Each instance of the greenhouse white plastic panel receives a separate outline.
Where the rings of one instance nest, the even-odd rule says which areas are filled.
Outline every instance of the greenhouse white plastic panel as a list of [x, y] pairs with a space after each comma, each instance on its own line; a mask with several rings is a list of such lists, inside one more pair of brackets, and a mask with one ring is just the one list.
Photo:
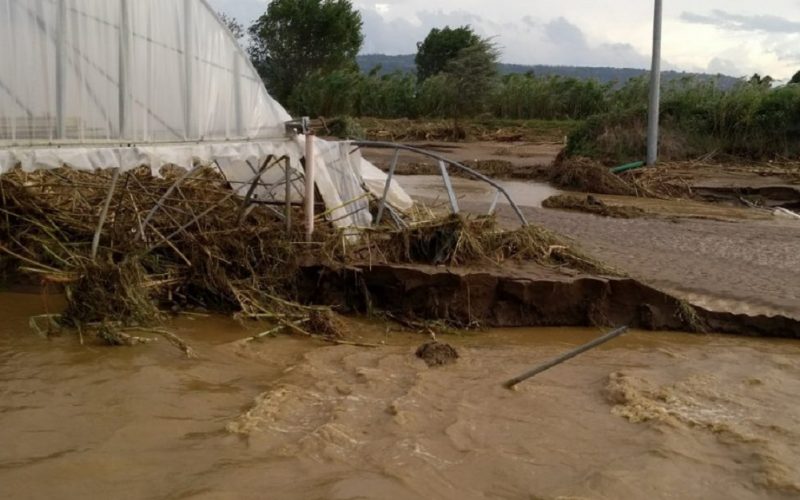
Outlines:
[[236, 141], [282, 137], [289, 114], [270, 97], [246, 55], [204, 0], [0, 0], [0, 147], [109, 143], [118, 145], [163, 143]]

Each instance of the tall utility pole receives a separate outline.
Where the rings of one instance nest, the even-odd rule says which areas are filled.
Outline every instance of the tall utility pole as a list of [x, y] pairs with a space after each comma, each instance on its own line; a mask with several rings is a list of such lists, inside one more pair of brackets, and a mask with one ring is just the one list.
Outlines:
[[654, 31], [653, 39], [652, 62], [650, 89], [650, 97], [648, 123], [647, 166], [654, 166], [658, 159], [659, 128], [660, 106], [661, 74], [661, 45], [662, 23], [662, 0], [655, 0]]

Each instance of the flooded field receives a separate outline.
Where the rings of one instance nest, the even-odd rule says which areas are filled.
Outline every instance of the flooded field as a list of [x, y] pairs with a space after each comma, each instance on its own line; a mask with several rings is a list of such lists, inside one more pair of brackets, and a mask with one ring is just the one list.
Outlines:
[[[416, 199], [422, 199], [433, 206], [443, 204], [449, 207], [447, 193], [441, 176], [429, 175], [397, 175], [398, 180], [405, 190]], [[520, 206], [535, 207], [541, 207], [542, 201], [561, 192], [547, 184], [529, 181], [497, 180], [496, 182], [505, 189], [514, 201]], [[495, 200], [496, 189], [487, 183], [480, 181], [456, 177], [450, 178], [456, 195], [460, 202], [490, 205]], [[497, 200], [499, 204], [509, 205], [507, 199], [502, 196]]]
[[800, 493], [800, 342], [636, 331], [522, 385], [514, 392], [501, 388], [502, 381], [599, 333], [590, 329], [492, 330], [445, 337], [462, 355], [457, 364], [433, 370], [412, 355], [424, 336], [394, 331], [382, 323], [353, 320], [352, 331], [384, 347], [373, 349], [329, 345], [283, 336], [245, 345], [235, 341], [260, 331], [219, 317], [182, 318], [172, 325], [200, 354], [201, 360], [187, 360], [164, 341], [132, 349], [82, 345], [73, 336], [43, 339], [28, 329], [28, 317], [45, 311], [40, 295], [0, 294], [0, 487], [1, 498], [448, 498], [694, 498], [715, 499], [796, 498]]

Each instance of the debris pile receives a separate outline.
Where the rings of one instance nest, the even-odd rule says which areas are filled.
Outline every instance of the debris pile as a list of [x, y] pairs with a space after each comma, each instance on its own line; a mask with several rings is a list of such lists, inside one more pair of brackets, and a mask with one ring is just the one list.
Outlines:
[[[185, 173], [168, 169], [159, 178], [145, 168], [122, 173], [115, 182], [112, 172], [86, 172], [64, 169], [27, 173], [17, 170], [0, 177], [0, 252], [15, 268], [45, 283], [63, 287], [68, 303], [60, 322], [66, 327], [93, 331], [115, 344], [125, 337], [108, 332], [110, 328], [150, 327], [161, 324], [170, 313], [189, 311], [233, 313], [241, 320], [270, 321], [288, 330], [338, 342], [346, 333], [329, 309], [309, 305], [296, 286], [304, 266], [327, 264], [344, 266], [357, 262], [410, 263], [441, 265], [483, 265], [521, 259], [611, 275], [611, 271], [574, 250], [548, 231], [534, 226], [503, 232], [490, 217], [468, 218], [459, 216], [413, 221], [367, 229], [356, 240], [320, 220], [312, 242], [306, 241], [304, 228], [295, 222], [288, 230], [283, 210], [264, 204], [245, 204], [222, 175], [212, 168], [199, 170], [175, 184]], [[302, 220], [299, 207], [290, 208], [292, 221]]]
[[635, 187], [618, 176], [610, 172], [608, 168], [598, 162], [585, 158], [565, 158], [561, 157], [553, 164], [548, 181], [556, 187], [570, 190], [600, 194], [619, 195], [636, 195], [637, 191]]

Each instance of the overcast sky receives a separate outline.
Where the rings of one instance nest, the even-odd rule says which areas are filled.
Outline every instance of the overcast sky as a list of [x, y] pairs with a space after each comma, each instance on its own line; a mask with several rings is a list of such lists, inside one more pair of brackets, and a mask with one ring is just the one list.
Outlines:
[[[365, 26], [364, 53], [406, 54], [416, 52], [416, 44], [434, 27], [470, 24], [483, 36], [493, 37], [502, 50], [502, 60], [509, 63], [629, 67], [648, 67], [652, 32], [653, 0], [389, 0], [371, 1], [353, 0], [361, 11]], [[734, 76], [748, 75], [757, 72], [771, 75], [777, 79], [787, 79], [800, 69], [800, 0], [665, 0], [664, 57], [667, 68], [691, 71], [720, 72]], [[213, 7], [234, 16], [247, 25], [265, 10], [268, 0], [209, 0]]]

